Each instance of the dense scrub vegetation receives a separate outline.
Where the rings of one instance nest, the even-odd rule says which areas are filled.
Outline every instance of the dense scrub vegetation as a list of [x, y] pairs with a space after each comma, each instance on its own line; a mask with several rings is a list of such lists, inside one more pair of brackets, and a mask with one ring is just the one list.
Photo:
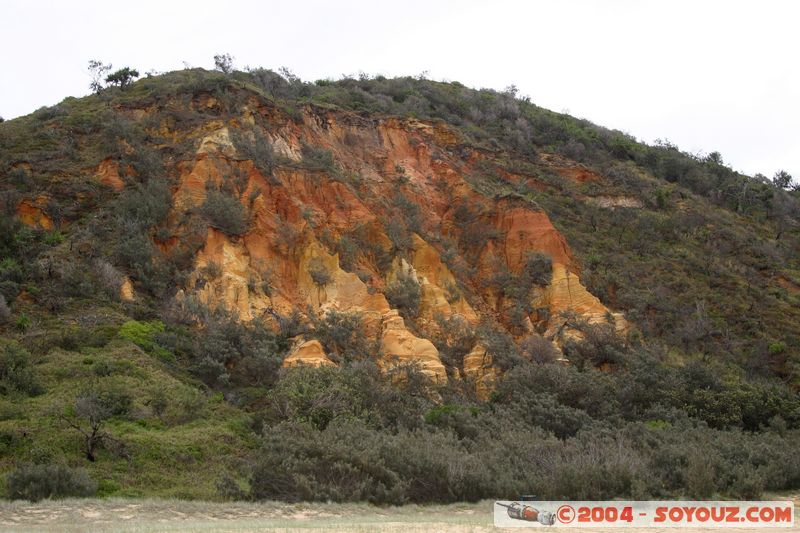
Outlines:
[[445, 389], [442, 402], [432, 400], [414, 373], [401, 389], [386, 382], [371, 363], [356, 363], [341, 369], [297, 369], [282, 376], [261, 416], [263, 440], [248, 481], [249, 492], [239, 485], [240, 492], [254, 499], [362, 501], [388, 503], [473, 500], [532, 491], [544, 498], [661, 498], [679, 495], [703, 499], [719, 494], [740, 498], [756, 498], [765, 490], [784, 490], [800, 483], [800, 472], [793, 457], [798, 453], [798, 429], [800, 406], [796, 397], [767, 384], [745, 384], [740, 377], [718, 375], [724, 370], [696, 363], [678, 371], [669, 369], [652, 354], [626, 353], [625, 371], [611, 374], [553, 364], [519, 366], [508, 372], [490, 403], [467, 401], [462, 391]]
[[[758, 497], [762, 492], [800, 488], [799, 307], [798, 197], [788, 184], [735, 173], [715, 154], [699, 158], [665, 142], [649, 147], [624, 134], [539, 108], [510, 89], [501, 93], [415, 78], [358, 77], [305, 83], [288, 73], [259, 69], [240, 73], [223, 61], [225, 72], [181, 71], [103, 90], [0, 124], [0, 469], [6, 473], [6, 496], [32, 499], [92, 494], [303, 500], [366, 500], [387, 503], [469, 500], [532, 493], [551, 498]], [[236, 238], [246, 232], [250, 221], [240, 176], [233, 175], [182, 221], [169, 219], [171, 165], [193, 148], [191, 139], [175, 143], [157, 134], [161, 121], [188, 130], [216, 116], [195, 101], [198, 96], [214, 95], [224, 116], [233, 116], [252, 94], [270, 99], [295, 120], [302, 106], [339, 107], [370, 115], [399, 115], [449, 123], [464, 135], [458, 150], [480, 150], [494, 165], [525, 178], [513, 183], [488, 167], [468, 179], [484, 194], [542, 206], [575, 250], [587, 286], [609, 306], [623, 311], [637, 329], [627, 344], [608, 329], [574, 322], [585, 338], [563, 347], [571, 366], [556, 365], [552, 345], [531, 334], [518, 343], [486, 322], [475, 330], [451, 321], [435, 341], [451, 372], [480, 337], [504, 374], [489, 402], [478, 402], [469, 383], [433, 389], [413, 367], [383, 377], [369, 357], [378, 349], [366, 341], [360, 316], [335, 312], [306, 325], [296, 316], [278, 316], [275, 331], [256, 321], [246, 325], [189, 297], [179, 302], [171, 298], [186, 282], [208, 225]], [[377, 248], [359, 228], [331, 245], [349, 271], [365, 256], [384, 267], [410, 250], [412, 232], [426, 232], [422, 212], [403, 193], [403, 172], [397, 169], [398, 195], [387, 200], [398, 215], [384, 223], [393, 250]], [[482, 221], [482, 205], [455, 205], [456, 221], [467, 230], [457, 243], [433, 236], [460, 281], [492, 234]], [[603, 209], [588, 200], [600, 194], [593, 183], [576, 184], [554, 173], [538, 156], [546, 152], [568, 157], [603, 175], [614, 193], [638, 198], [644, 208]], [[520, 274], [499, 271], [488, 284], [522, 308], [530, 291], [547, 283], [553, 268], [547, 256], [529, 255]], [[293, 337], [301, 333], [319, 340], [341, 368], [279, 370]], [[257, 132], [245, 132], [231, 139], [266, 177], [285, 164]], [[386, 287], [386, 295], [412, 328], [420, 307], [420, 285], [404, 273]], [[320, 176], [358, 186], [328, 151], [304, 145], [299, 166]], [[17, 220], [18, 201], [43, 195], [52, 229], [33, 229]], [[87, 178], [87, 171], [109, 158], [123, 170], [124, 189], [118, 193]], [[308, 272], [321, 291], [331, 280], [323, 264], [312, 264]], [[141, 297], [135, 302], [119, 301], [119, 289], [127, 275]], [[129, 109], [152, 104], [159, 112], [141, 121], [131, 120]], [[283, 243], [290, 251], [298, 237], [284, 229]], [[178, 241], [168, 254], [159, 252], [159, 243]], [[219, 268], [209, 263], [203, 275], [214, 279]], [[269, 290], [268, 272], [257, 283]], [[447, 297], [460, 298], [458, 285]]]

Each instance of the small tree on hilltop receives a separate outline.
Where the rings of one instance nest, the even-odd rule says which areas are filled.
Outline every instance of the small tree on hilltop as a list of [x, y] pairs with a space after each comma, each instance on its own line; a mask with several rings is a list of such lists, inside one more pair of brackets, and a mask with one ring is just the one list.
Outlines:
[[105, 79], [106, 82], [112, 85], [116, 85], [122, 88], [129, 86], [139, 75], [138, 70], [125, 67], [118, 70], [109, 75]]
[[225, 74], [229, 74], [234, 71], [233, 62], [233, 58], [230, 54], [226, 53], [224, 54], [219, 54], [214, 56], [215, 69], [220, 71]]
[[784, 170], [779, 170], [781, 171], [776, 172], [772, 180], [773, 185], [777, 188], [782, 189], [790, 189], [794, 178], [789, 173]]
[[90, 89], [94, 94], [99, 94], [103, 88], [102, 81], [107, 72], [112, 68], [112, 64], [107, 65], [98, 60], [89, 60], [88, 70], [92, 79], [90, 85]]
[[715, 151], [710, 153], [705, 157], [705, 161], [711, 163], [719, 165], [723, 165], [723, 160], [722, 156], [719, 151]]

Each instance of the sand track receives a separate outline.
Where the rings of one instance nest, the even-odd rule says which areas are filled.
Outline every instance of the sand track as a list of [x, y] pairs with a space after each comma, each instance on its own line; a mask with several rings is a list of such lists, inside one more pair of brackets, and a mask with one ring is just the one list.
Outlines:
[[[429, 532], [455, 533], [505, 531], [513, 532], [528, 531], [532, 529], [498, 529], [492, 525], [492, 502], [425, 506], [377, 507], [366, 504], [288, 504], [275, 502], [255, 503], [227, 503], [145, 499], [87, 499], [76, 500], [45, 501], [34, 504], [26, 502], [0, 502], [0, 531], [84, 532], [169, 532], [173, 531], [222, 532], [289, 531], [363, 532], [384, 531], [410, 533]], [[796, 520], [794, 529], [725, 529], [720, 531], [800, 531], [799, 495], [789, 495], [796, 503]], [[627, 530], [598, 528], [585, 530], [596, 533], [618, 532]], [[695, 529], [684, 528], [671, 531], [717, 531], [713, 529]], [[663, 532], [669, 529], [652, 529], [645, 531]]]

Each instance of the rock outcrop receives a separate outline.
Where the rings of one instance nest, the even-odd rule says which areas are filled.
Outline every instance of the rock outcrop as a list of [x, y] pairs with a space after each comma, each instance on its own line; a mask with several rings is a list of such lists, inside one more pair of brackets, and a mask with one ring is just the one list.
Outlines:
[[380, 347], [381, 357], [380, 364], [383, 369], [388, 371], [399, 365], [416, 365], [422, 373], [428, 376], [434, 381], [440, 383], [446, 382], [447, 376], [446, 370], [439, 357], [439, 352], [431, 341], [417, 337], [407, 330], [403, 319], [394, 309], [383, 316], [383, 328]]
[[502, 210], [498, 215], [497, 227], [505, 234], [504, 248], [506, 265], [513, 272], [519, 272], [528, 254], [532, 252], [539, 252], [548, 255], [554, 263], [571, 266], [574, 262], [571, 251], [565, 239], [555, 228], [546, 213], [517, 207], [511, 207]]
[[46, 209], [49, 199], [45, 196], [40, 196], [33, 199], [24, 199], [17, 205], [17, 214], [20, 221], [27, 226], [35, 227], [47, 230], [53, 229], [54, 225], [52, 220], [46, 213]]
[[489, 399], [491, 393], [494, 389], [499, 373], [498, 369], [493, 364], [493, 359], [491, 355], [487, 353], [485, 346], [478, 342], [469, 353], [463, 357], [463, 370], [464, 378], [475, 386], [478, 398], [485, 401]]
[[97, 171], [97, 177], [100, 183], [118, 192], [122, 190], [125, 186], [125, 185], [119, 173], [119, 164], [111, 158], [106, 158], [99, 164]]
[[119, 289], [119, 294], [120, 300], [130, 302], [136, 299], [135, 291], [132, 283], [130, 279], [126, 276], [125, 276]]
[[614, 209], [619, 207], [628, 208], [641, 209], [644, 205], [641, 199], [629, 196], [598, 196], [590, 198], [591, 201], [600, 207], [608, 209]]
[[321, 343], [317, 340], [310, 340], [308, 341], [303, 341], [296, 345], [284, 360], [282, 366], [286, 368], [301, 365], [305, 365], [314, 367], [327, 366], [335, 366], [335, 363], [328, 358]]
[[550, 321], [545, 337], [553, 339], [560, 335], [579, 337], [579, 333], [572, 329], [564, 329], [566, 321], [564, 317], [573, 315], [591, 324], [598, 324], [611, 322], [621, 333], [627, 329], [627, 323], [621, 313], [613, 313], [585, 288], [578, 276], [569, 270], [566, 265], [559, 263], [553, 263], [552, 281], [536, 303], [536, 307], [546, 307], [554, 318]]
[[[337, 255], [328, 253], [322, 245], [313, 240], [303, 251], [300, 257], [297, 283], [299, 294], [316, 309], [323, 312], [329, 309], [360, 314], [368, 326], [375, 325], [390, 308], [383, 294], [370, 291], [365, 283], [354, 273], [344, 271], [340, 267]], [[314, 279], [315, 275], [328, 278], [323, 284]]]
[[467, 301], [459, 288], [456, 278], [442, 260], [439, 252], [415, 233], [412, 237], [413, 251], [411, 261], [414, 276], [420, 284], [422, 293], [420, 311], [421, 316], [428, 320], [433, 320], [437, 313], [447, 319], [454, 314], [460, 315], [473, 324], [478, 323], [479, 317]]
[[210, 307], [223, 307], [236, 313], [240, 319], [247, 321], [262, 316], [265, 310], [272, 307], [272, 301], [264, 291], [258, 269], [251, 264], [249, 253], [241, 242], [234, 243], [223, 232], [209, 227], [205, 245], [198, 253], [195, 270], [190, 280], [196, 294], [201, 301]]

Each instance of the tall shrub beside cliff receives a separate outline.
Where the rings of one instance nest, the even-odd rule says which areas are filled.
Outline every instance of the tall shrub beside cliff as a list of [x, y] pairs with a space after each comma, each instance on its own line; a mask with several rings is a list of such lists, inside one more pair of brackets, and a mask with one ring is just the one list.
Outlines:
[[200, 210], [202, 214], [207, 220], [209, 225], [231, 236], [238, 236], [244, 234], [247, 230], [249, 224], [247, 212], [239, 200], [230, 194], [220, 191], [212, 190], [207, 192], [206, 199]]

